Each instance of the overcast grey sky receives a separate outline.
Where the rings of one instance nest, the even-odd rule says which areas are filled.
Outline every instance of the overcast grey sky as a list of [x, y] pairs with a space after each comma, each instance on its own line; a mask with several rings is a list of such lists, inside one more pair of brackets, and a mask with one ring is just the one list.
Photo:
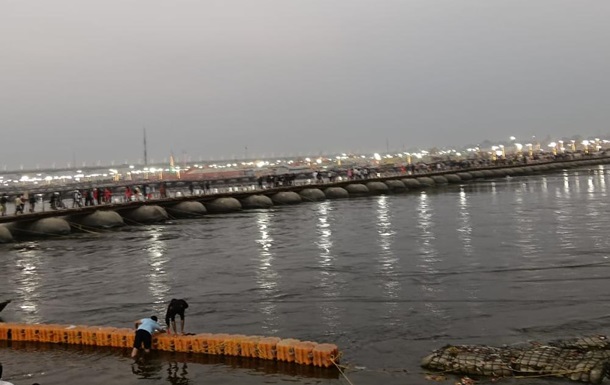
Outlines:
[[387, 139], [390, 149], [476, 143], [485, 139], [506, 140], [512, 135], [526, 144], [532, 136], [603, 135], [610, 132], [610, 1], [525, 0], [163, 0], [46, 1], [0, 0], [0, 166], [64, 165], [75, 157], [78, 164], [142, 159], [142, 128], [147, 128], [149, 157], [158, 160], [186, 153], [192, 160], [243, 157], [247, 146], [249, 156], [261, 156], [385, 150]]

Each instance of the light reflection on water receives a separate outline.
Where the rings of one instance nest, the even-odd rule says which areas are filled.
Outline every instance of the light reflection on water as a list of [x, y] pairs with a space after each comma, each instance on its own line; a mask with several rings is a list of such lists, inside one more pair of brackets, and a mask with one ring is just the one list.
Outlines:
[[[462, 244], [463, 256], [464, 262], [469, 270], [475, 271], [480, 267], [481, 263], [476, 257], [472, 236], [473, 232], [469, 201], [469, 196], [466, 192], [462, 186], [458, 195], [459, 221], [458, 234]], [[469, 309], [475, 314], [482, 314], [478, 300], [480, 296], [480, 284], [477, 280], [473, 280], [464, 285], [465, 290], [470, 300], [468, 304]]]
[[18, 273], [18, 277], [15, 283], [17, 290], [17, 294], [21, 299], [21, 303], [20, 307], [24, 314], [24, 321], [28, 323], [38, 323], [43, 320], [38, 313], [38, 303], [40, 299], [40, 290], [42, 283], [42, 279], [40, 275], [39, 268], [42, 262], [40, 250], [35, 247], [28, 247], [18, 253], [15, 263]]
[[264, 328], [271, 333], [276, 333], [278, 326], [278, 317], [276, 304], [269, 300], [278, 294], [277, 285], [278, 275], [273, 266], [274, 260], [274, 255], [273, 250], [274, 240], [270, 234], [270, 228], [272, 221], [272, 214], [267, 211], [256, 212], [256, 221], [260, 236], [256, 241], [259, 251], [259, 265], [256, 271], [257, 281], [260, 291], [261, 310], [265, 316], [264, 323]]
[[424, 191], [419, 194], [419, 204], [417, 208], [418, 217], [417, 223], [417, 227], [419, 231], [419, 235], [418, 240], [421, 256], [424, 263], [422, 265], [424, 268], [431, 269], [430, 272], [437, 272], [433, 268], [432, 263], [437, 261], [436, 258], [436, 252], [434, 245], [435, 235], [433, 231], [432, 209], [429, 205], [429, 199], [427, 193]]
[[525, 196], [530, 193], [530, 187], [526, 181], [523, 181], [514, 193], [514, 210], [512, 215], [517, 237], [514, 241], [519, 246], [521, 254], [524, 258], [528, 258], [535, 257], [537, 252], [536, 234], [534, 226], [534, 214], [525, 203]]
[[465, 256], [472, 257], [473, 253], [472, 240], [472, 235], [473, 229], [470, 221], [470, 217], [467, 193], [465, 191], [463, 187], [461, 187], [459, 197], [459, 213], [460, 225], [458, 230]]
[[580, 180], [581, 175], [578, 170], [573, 173], [574, 178], [574, 182], [575, 188], [573, 189], [575, 193], [580, 193], [581, 189], [580, 188]]
[[334, 268], [336, 258], [332, 250], [333, 246], [332, 217], [331, 201], [325, 201], [318, 204], [317, 217], [317, 229], [318, 239], [316, 243], [319, 250], [319, 261], [318, 259], [320, 285], [323, 291], [322, 294], [324, 298], [332, 300], [328, 301], [321, 301], [318, 305], [322, 311], [324, 322], [328, 327], [331, 334], [335, 334], [339, 327], [339, 322], [338, 309], [335, 303], [332, 299], [337, 299], [339, 288], [337, 284], [337, 274]]
[[548, 197], [549, 190], [546, 176], [542, 175], [541, 177], [540, 175], [541, 181], [541, 186], [542, 194], [544, 197]]
[[433, 216], [433, 209], [430, 203], [430, 198], [426, 192], [422, 191], [419, 195], [419, 202], [417, 208], [417, 241], [420, 259], [419, 265], [425, 273], [422, 277], [420, 283], [425, 304], [426, 309], [430, 314], [440, 318], [444, 317], [444, 310], [437, 305], [436, 301], [442, 294], [436, 277], [439, 270], [436, 266], [440, 261], [438, 257], [438, 253], [435, 246], [436, 237], [435, 230], [435, 224]]
[[[597, 169], [590, 171], [587, 178], [587, 193], [586, 195], [588, 202], [585, 212], [586, 224], [589, 229], [597, 229], [600, 231], [607, 227], [605, 220], [603, 217], [607, 215], [608, 211], [607, 195], [605, 189], [605, 173], [598, 168]], [[595, 249], [604, 249], [607, 242], [608, 237], [596, 232], [597, 236], [591, 241]]]
[[152, 226], [148, 231], [149, 235], [149, 244], [146, 250], [148, 254], [149, 266], [149, 272], [147, 276], [149, 284], [148, 289], [153, 299], [155, 312], [163, 315], [170, 290], [166, 266], [169, 260], [167, 254], [167, 245], [161, 238], [163, 234], [163, 226]]
[[[563, 194], [566, 199], [568, 199], [571, 197], [570, 180], [570, 176], [567, 171], [564, 171], [563, 176]], [[560, 189], [558, 189], [559, 193]]]
[[394, 237], [397, 232], [393, 229], [392, 218], [392, 210], [389, 196], [382, 195], [377, 198], [377, 231], [380, 250], [378, 254], [379, 266], [384, 294], [387, 304], [389, 317], [388, 322], [390, 326], [401, 321], [393, 316], [396, 312], [399, 305], [397, 301], [401, 288], [400, 282], [396, 276], [396, 265], [398, 261], [398, 254], [395, 253], [392, 247]]
[[593, 177], [589, 177], [588, 180], [588, 188], [587, 192], [589, 193], [589, 197], [594, 197], [595, 190], [594, 179]]
[[572, 241], [573, 234], [574, 220], [573, 205], [568, 204], [571, 197], [570, 180], [570, 175], [565, 171], [562, 176], [562, 184], [557, 186], [555, 198], [558, 203], [558, 207], [554, 210], [554, 214], [556, 223], [556, 229], [559, 243], [563, 249], [570, 249], [575, 247]]

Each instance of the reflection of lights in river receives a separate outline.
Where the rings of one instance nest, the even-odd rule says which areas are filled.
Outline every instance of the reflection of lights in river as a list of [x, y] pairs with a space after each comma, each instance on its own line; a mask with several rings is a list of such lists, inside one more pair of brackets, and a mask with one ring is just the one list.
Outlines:
[[149, 231], [150, 235], [149, 245], [146, 250], [149, 256], [149, 263], [150, 269], [147, 275], [149, 282], [149, 290], [154, 300], [155, 305], [154, 310], [161, 313], [165, 310], [165, 303], [170, 290], [165, 266], [170, 261], [166, 255], [167, 250], [165, 242], [159, 238], [162, 236], [162, 227], [151, 227]]
[[542, 176], [541, 185], [541, 189], [544, 197], [548, 196], [548, 191], [549, 193], [548, 186], [548, 180], [546, 176]]
[[[419, 197], [419, 204], [417, 209], [418, 215], [418, 219], [417, 228], [419, 229], [420, 235], [418, 238], [420, 245], [420, 251], [423, 256], [423, 258], [426, 263], [423, 267], [432, 268], [431, 263], [436, 262], [436, 251], [432, 245], [432, 243], [435, 239], [435, 235], [432, 230], [434, 225], [432, 218], [431, 210], [428, 203], [428, 197], [426, 192], [422, 192]], [[437, 272], [435, 270], [429, 272]]]
[[564, 188], [563, 191], [565, 195], [566, 198], [570, 198], [570, 190], [569, 175], [567, 171], [564, 171], [563, 176], [563, 184]]
[[21, 297], [22, 301], [21, 309], [25, 312], [24, 320], [28, 323], [38, 323], [43, 320], [38, 316], [38, 292], [41, 284], [41, 280], [38, 269], [41, 262], [40, 258], [39, 251], [35, 249], [27, 249], [19, 253], [19, 257], [16, 261], [16, 265], [19, 271], [20, 276], [16, 284], [18, 293]]
[[[603, 234], [605, 227], [604, 215], [608, 210], [605, 189], [604, 173], [602, 167], [598, 167], [589, 171], [587, 178], [587, 183], [586, 206], [584, 211], [586, 216], [585, 220], [589, 229], [595, 234]], [[602, 249], [606, 243], [606, 237], [593, 235], [592, 244], [596, 248]]]
[[318, 207], [318, 225], [317, 223], [319, 239], [317, 245], [320, 250], [320, 264], [322, 268], [328, 268], [333, 266], [333, 257], [331, 253], [331, 249], [333, 245], [332, 240], [332, 231], [328, 222], [328, 215], [330, 204], [331, 203], [327, 201], [319, 204]]
[[532, 213], [525, 210], [524, 194], [527, 193], [528, 186], [524, 181], [520, 188], [516, 189], [514, 195], [515, 207], [513, 212], [516, 226], [516, 232], [520, 237], [514, 241], [521, 248], [523, 257], [533, 257], [537, 252], [537, 241], [534, 234], [536, 233], [533, 224]]
[[589, 177], [587, 181], [588, 188], [587, 191], [589, 195], [589, 197], [593, 198], [594, 197], [595, 189], [593, 178], [594, 177]]
[[[325, 201], [318, 204], [318, 219], [317, 226], [318, 240], [317, 245], [320, 251], [320, 260], [319, 258], [321, 287], [324, 289], [323, 296], [327, 298], [337, 298], [338, 292], [336, 281], [336, 273], [331, 270], [334, 265], [334, 256], [331, 251], [333, 246], [332, 237], [332, 231], [330, 227], [329, 218], [331, 203], [330, 201]], [[337, 329], [338, 311], [337, 307], [331, 302], [322, 301], [318, 304], [321, 308], [325, 322], [330, 326], [333, 331]]]
[[[472, 236], [473, 230], [471, 222], [470, 207], [468, 200], [468, 196], [464, 188], [462, 187], [459, 194], [459, 220], [458, 235], [461, 240], [464, 252], [464, 256], [465, 260], [464, 264], [468, 266], [470, 270], [476, 270], [480, 265], [479, 259], [475, 257], [474, 250], [472, 243]], [[478, 280], [471, 280], [464, 285], [464, 289], [470, 299], [467, 303], [467, 306], [476, 314], [480, 314], [482, 313], [480, 304], [478, 300], [481, 285]]]
[[465, 188], [461, 188], [459, 197], [460, 219], [461, 226], [458, 229], [459, 235], [463, 245], [464, 251], [466, 256], [472, 256], [473, 252], [472, 243], [472, 232], [473, 230], [470, 221], [469, 205], [468, 204], [467, 195], [464, 189]]
[[274, 256], [271, 250], [273, 245], [273, 239], [270, 235], [268, 229], [271, 221], [271, 217], [270, 213], [265, 211], [257, 213], [257, 223], [260, 234], [260, 239], [256, 240], [259, 245], [260, 262], [257, 271], [257, 281], [259, 288], [263, 290], [262, 307], [262, 311], [266, 317], [264, 328], [273, 333], [277, 332], [278, 321], [276, 305], [268, 299], [276, 293], [278, 275], [273, 268]]
[[575, 187], [574, 191], [577, 193], [580, 192], [580, 176], [578, 172], [575, 172], [574, 175], [574, 181]]
[[435, 277], [438, 272], [434, 265], [438, 260], [437, 252], [433, 245], [436, 238], [434, 231], [435, 224], [433, 220], [432, 211], [428, 201], [428, 196], [425, 191], [422, 191], [419, 197], [419, 204], [417, 208], [418, 219], [417, 224], [417, 228], [420, 234], [417, 238], [419, 245], [419, 250], [422, 260], [419, 266], [423, 268], [424, 272], [421, 282], [424, 298], [432, 300], [429, 302], [425, 302], [425, 306], [430, 314], [442, 317], [442, 310], [438, 308], [435, 302], [439, 296], [437, 295], [438, 287], [435, 282], [430, 282], [431, 277]]
[[395, 232], [392, 228], [390, 209], [387, 195], [380, 195], [377, 200], [378, 207], [377, 210], [377, 230], [379, 237], [379, 244], [382, 250], [380, 254], [381, 262], [381, 272], [384, 279], [384, 285], [387, 295], [392, 298], [396, 298], [399, 284], [394, 275], [395, 266], [398, 260], [394, 255], [391, 249]]
[[571, 199], [571, 193], [569, 175], [567, 171], [564, 171], [562, 175], [563, 188], [558, 188], [555, 198], [557, 202], [557, 207], [553, 212], [555, 216], [555, 222], [557, 227], [556, 232], [558, 236], [558, 239], [562, 249], [566, 249], [575, 247], [571, 240], [574, 238], [573, 206], [570, 201]]

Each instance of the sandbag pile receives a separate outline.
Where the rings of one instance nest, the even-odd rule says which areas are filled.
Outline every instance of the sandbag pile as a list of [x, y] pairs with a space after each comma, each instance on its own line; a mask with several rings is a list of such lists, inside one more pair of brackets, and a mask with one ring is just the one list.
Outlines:
[[532, 344], [527, 346], [495, 347], [472, 345], [449, 345], [437, 350], [422, 359], [421, 366], [427, 369], [442, 371], [448, 373], [495, 377], [530, 376], [538, 376], [561, 377], [576, 381], [598, 384], [609, 374], [610, 366], [610, 341], [604, 336], [596, 336], [554, 341], [546, 345]]

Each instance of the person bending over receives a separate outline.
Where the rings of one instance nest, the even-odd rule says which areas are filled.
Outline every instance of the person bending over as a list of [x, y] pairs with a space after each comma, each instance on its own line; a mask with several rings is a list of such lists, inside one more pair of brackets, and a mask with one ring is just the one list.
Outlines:
[[166, 313], [165, 320], [167, 327], [167, 332], [170, 333], [170, 329], [174, 328], [173, 329], [174, 333], [177, 334], [177, 328], [175, 319], [176, 315], [180, 315], [181, 325], [181, 334], [184, 334], [185, 316], [185, 311], [188, 307], [187, 302], [183, 299], [172, 299], [169, 304]]
[[158, 319], [156, 316], [152, 316], [149, 318], [145, 318], [135, 322], [136, 331], [135, 334], [135, 339], [131, 357], [134, 358], [137, 356], [139, 350], [143, 344], [145, 353], [149, 353], [152, 345], [152, 335], [157, 331], [164, 331], [162, 327], [157, 323]]

